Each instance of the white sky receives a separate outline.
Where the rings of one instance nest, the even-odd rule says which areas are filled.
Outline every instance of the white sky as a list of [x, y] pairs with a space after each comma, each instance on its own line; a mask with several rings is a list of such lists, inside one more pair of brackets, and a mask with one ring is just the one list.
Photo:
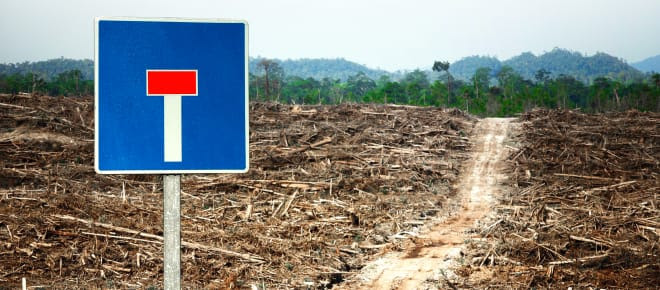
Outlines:
[[455, 61], [469, 55], [486, 55], [495, 56], [503, 60], [527, 51], [539, 54], [557, 47], [565, 48], [591, 55], [597, 52], [605, 52], [632, 62], [660, 54], [660, 0], [510, 0], [506, 1], [484, 0], [427, 1], [417, 0], [328, 0], [324, 1], [306, 0], [233, 0], [187, 0], [151, 0], [147, 1], [127, 0], [0, 0], [0, 63], [43, 60], [62, 56], [76, 59], [93, 57], [93, 16], [185, 17], [246, 19], [250, 25], [250, 55], [277, 58], [333, 58], [340, 57], [376, 68], [391, 70], [422, 68], [430, 68], [434, 60]]

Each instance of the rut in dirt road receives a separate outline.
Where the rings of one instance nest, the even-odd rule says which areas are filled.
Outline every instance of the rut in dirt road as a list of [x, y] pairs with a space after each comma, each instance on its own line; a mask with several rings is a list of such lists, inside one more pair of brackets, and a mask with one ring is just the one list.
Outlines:
[[506, 177], [500, 174], [502, 161], [505, 157], [505, 150], [504, 141], [511, 126], [511, 119], [493, 118], [482, 119], [477, 125], [472, 139], [475, 144], [472, 155], [466, 170], [462, 172], [457, 185], [458, 193], [454, 201], [459, 210], [442, 222], [432, 227], [415, 240], [415, 246], [402, 255], [390, 258], [382, 258], [366, 266], [362, 276], [363, 283], [359, 288], [382, 289], [422, 289], [431, 288], [439, 281], [445, 280], [446, 272], [450, 267], [454, 258], [459, 256], [464, 240], [471, 237], [465, 233], [468, 229], [474, 226], [475, 222], [487, 214], [494, 199], [498, 194], [500, 180]]

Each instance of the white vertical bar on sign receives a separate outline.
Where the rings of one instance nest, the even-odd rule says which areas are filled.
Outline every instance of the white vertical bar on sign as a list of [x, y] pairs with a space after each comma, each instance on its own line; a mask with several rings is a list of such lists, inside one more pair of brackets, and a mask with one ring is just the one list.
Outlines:
[[182, 122], [181, 95], [164, 95], [164, 162], [182, 162]]

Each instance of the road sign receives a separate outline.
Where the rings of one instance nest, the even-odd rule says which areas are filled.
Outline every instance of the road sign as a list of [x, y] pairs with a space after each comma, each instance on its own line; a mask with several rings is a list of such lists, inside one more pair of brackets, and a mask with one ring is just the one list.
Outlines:
[[247, 23], [238, 21], [164, 19], [98, 18], [95, 22], [95, 133], [95, 170], [102, 174], [161, 174], [246, 172], [248, 167], [248, 114]]

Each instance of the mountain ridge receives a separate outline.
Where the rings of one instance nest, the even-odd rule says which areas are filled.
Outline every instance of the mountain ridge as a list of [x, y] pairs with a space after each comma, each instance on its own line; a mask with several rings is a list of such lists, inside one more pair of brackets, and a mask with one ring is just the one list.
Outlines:
[[[655, 71], [660, 71], [660, 55], [648, 58], [644, 60], [630, 65], [624, 60], [605, 53], [597, 53], [591, 56], [561, 48], [556, 48], [537, 56], [530, 52], [525, 52], [503, 61], [493, 56], [481, 56], [477, 55], [465, 57], [451, 64], [449, 70], [454, 78], [468, 81], [479, 67], [489, 67], [493, 78], [503, 66], [509, 66], [524, 78], [533, 80], [537, 71], [543, 69], [550, 72], [552, 78], [561, 75], [570, 75], [581, 81], [590, 82], [597, 77], [602, 76], [625, 81], [644, 78], [644, 72]], [[374, 69], [358, 63], [342, 58], [305, 58], [301, 59], [271, 59], [279, 63], [286, 76], [295, 76], [320, 80], [324, 78], [339, 79], [343, 81], [356, 74], [362, 72], [371, 79], [377, 80], [384, 76], [394, 80], [400, 79], [408, 72], [413, 70], [401, 70], [393, 72], [381, 69]], [[70, 70], [77, 69], [81, 71], [84, 79], [93, 79], [94, 62], [89, 59], [80, 60], [61, 58], [42, 61], [0, 64], [0, 74], [28, 73], [33, 72], [48, 80], [56, 77], [60, 73]], [[257, 63], [264, 57], [249, 58], [249, 72], [258, 75], [262, 73]], [[441, 73], [431, 71], [432, 59], [429, 63], [429, 69], [422, 69], [431, 80], [444, 79]]]
[[554, 49], [537, 56], [530, 52], [524, 52], [507, 60], [501, 61], [493, 57], [474, 56], [466, 57], [452, 64], [449, 70], [454, 77], [465, 80], [471, 78], [475, 70], [481, 67], [486, 67], [491, 68], [492, 73], [495, 74], [504, 66], [509, 66], [523, 77], [527, 79], [534, 80], [536, 72], [542, 69], [551, 73], [551, 77], [556, 77], [560, 75], [569, 75], [584, 82], [590, 82], [599, 77], [608, 77], [626, 81], [640, 79], [644, 77], [643, 73], [632, 66], [622, 59], [600, 52], [588, 57], [582, 53], [559, 48]]
[[649, 57], [643, 60], [637, 62], [631, 63], [632, 66], [643, 72], [656, 72], [656, 73], [660, 72], [660, 54], [658, 55]]
[[[286, 76], [297, 76], [305, 78], [310, 77], [319, 80], [326, 78], [338, 79], [345, 81], [349, 77], [358, 73], [362, 72], [372, 79], [377, 79], [384, 75], [392, 76], [398, 73], [379, 69], [374, 69], [358, 63], [341, 58], [303, 58], [301, 59], [269, 59], [276, 61], [284, 71]], [[266, 58], [259, 57], [249, 59], [249, 69], [251, 73], [259, 75], [261, 72], [257, 63]]]

